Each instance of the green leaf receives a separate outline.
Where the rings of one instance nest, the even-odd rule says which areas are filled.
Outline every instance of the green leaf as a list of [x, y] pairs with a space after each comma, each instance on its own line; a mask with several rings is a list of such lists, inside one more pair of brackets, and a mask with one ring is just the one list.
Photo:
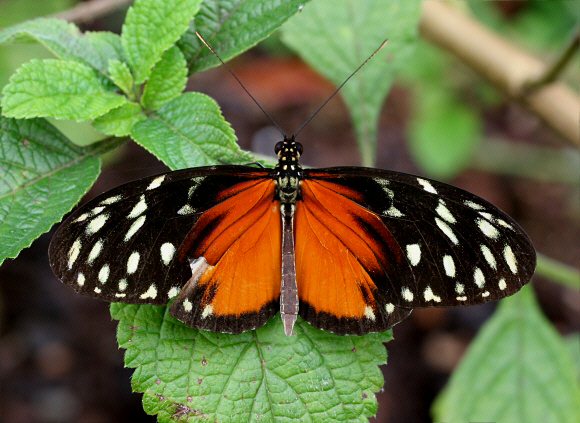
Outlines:
[[194, 16], [199, 9], [201, 0], [167, 0], [163, 1], [153, 0], [137, 0], [132, 7], [128, 10], [126, 19], [122, 29], [121, 41], [126, 58], [133, 72], [136, 84], [142, 84], [148, 77], [154, 64], [161, 58], [162, 54], [174, 44], [185, 32]]
[[168, 314], [169, 307], [129, 305], [116, 303], [111, 305], [111, 313], [119, 322], [117, 335], [120, 346], [126, 349], [125, 366], [136, 368], [132, 381], [134, 390], [144, 393], [143, 404], [148, 414], [159, 413], [159, 421], [169, 421], [179, 415], [181, 422], [192, 422], [202, 418], [223, 423], [256, 421], [265, 422], [284, 421], [311, 422], [342, 421], [365, 422], [376, 411], [377, 405], [374, 394], [383, 384], [382, 374], [378, 366], [386, 362], [386, 351], [383, 344], [393, 338], [390, 331], [362, 336], [339, 336], [315, 329], [300, 319], [295, 326], [296, 336], [285, 337], [279, 315], [270, 320], [264, 327], [238, 335], [220, 334], [189, 328]]
[[181, 95], [165, 105], [149, 118], [137, 123], [131, 131], [131, 135], [134, 140], [159, 158], [173, 170], [196, 166], [212, 165], [220, 162], [233, 163], [247, 163], [252, 161], [252, 156], [239, 149], [234, 132], [229, 123], [225, 121], [217, 104], [212, 98], [200, 93], [189, 92]]
[[363, 165], [370, 166], [374, 163], [378, 118], [381, 106], [396, 73], [403, 68], [416, 42], [418, 21], [420, 9], [418, 0], [381, 2], [373, 0], [319, 0], [308, 5], [282, 28], [282, 41], [295, 51], [314, 68], [338, 86], [367, 59], [367, 58], [386, 38], [390, 38], [385, 47], [344, 85], [340, 92], [344, 99], [352, 117]]
[[576, 369], [577, 378], [580, 382], [580, 332], [575, 332], [566, 336], [564, 340], [565, 345], [568, 351]]
[[96, 52], [101, 58], [102, 63], [108, 71], [109, 66], [109, 62], [114, 60], [119, 61], [124, 61], [123, 51], [121, 43], [121, 39], [119, 35], [107, 31], [91, 32], [90, 31], [83, 34], [83, 37], [92, 45]]
[[481, 137], [481, 122], [475, 111], [465, 105], [459, 103], [449, 96], [448, 91], [434, 86], [424, 86], [416, 97], [416, 111], [410, 124], [409, 137], [409, 147], [414, 158], [423, 171], [428, 175], [436, 179], [450, 179], [469, 165], [480, 143]]
[[187, 71], [185, 58], [181, 52], [177, 47], [172, 47], [164, 53], [160, 61], [156, 64], [152, 70], [150, 78], [145, 87], [141, 101], [144, 107], [150, 110], [156, 110], [168, 102], [182, 93], [185, 88], [187, 81]]
[[92, 126], [97, 130], [108, 135], [112, 135], [120, 137], [129, 135], [134, 124], [147, 118], [143, 112], [141, 106], [135, 103], [129, 102], [119, 107], [112, 110], [107, 113], [106, 114], [95, 119]]
[[2, 106], [4, 114], [9, 117], [24, 118], [49, 116], [59, 119], [70, 119], [80, 121], [95, 118], [125, 103], [128, 99], [110, 92], [106, 92], [95, 72], [87, 66], [77, 62], [48, 59], [44, 60], [33, 60], [22, 65], [11, 77], [8, 84], [3, 88]]
[[111, 142], [96, 144], [87, 148], [82, 148], [73, 144], [44, 119], [16, 120], [0, 116], [0, 206], [0, 265], [5, 258], [15, 258], [23, 248], [27, 247], [38, 237], [46, 231], [78, 202], [94, 182], [100, 171], [100, 160], [98, 156], [111, 146]]
[[452, 422], [485, 421], [519, 423], [539, 422], [546, 423], [576, 423], [580, 414], [580, 390], [574, 365], [560, 337], [539, 310], [531, 287], [526, 286], [517, 294], [502, 301], [496, 313], [481, 330], [453, 375], [446, 389], [437, 399], [432, 411], [435, 421]]
[[301, 9], [300, 8], [310, 0], [265, 1], [261, 0], [233, 0], [226, 2], [219, 0], [207, 0], [202, 3], [200, 11], [196, 16], [193, 23], [177, 44], [184, 54], [187, 61], [190, 75], [220, 65], [219, 61], [201, 42], [195, 34], [196, 29], [225, 62], [253, 46], [268, 36]]
[[[20, 24], [0, 30], [0, 43], [9, 42], [37, 42], [43, 45], [57, 57], [63, 59], [74, 59], [80, 61], [89, 66], [98, 70], [102, 75], [106, 74], [108, 63], [108, 56], [103, 53], [92, 36], [83, 37], [79, 30], [74, 24], [62, 20], [54, 19], [40, 18], [38, 19], [24, 22]], [[96, 36], [99, 38], [106, 36]]]
[[128, 96], [132, 95], [133, 82], [133, 78], [129, 68], [127, 64], [115, 59], [109, 60], [109, 65], [108, 72], [112, 81]]

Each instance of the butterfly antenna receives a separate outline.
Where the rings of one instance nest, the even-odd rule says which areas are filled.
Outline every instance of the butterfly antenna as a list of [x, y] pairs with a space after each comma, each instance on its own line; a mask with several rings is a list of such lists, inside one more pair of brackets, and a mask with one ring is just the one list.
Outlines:
[[350, 75], [346, 79], [332, 94], [307, 120], [298, 130], [294, 135], [296, 137], [298, 134], [320, 111], [340, 90], [366, 63], [370, 60], [385, 46], [389, 39], [385, 39], [377, 49]]
[[196, 35], [202, 42], [218, 59], [221, 63], [232, 75], [240, 85], [247, 94], [274, 125], [279, 131], [283, 136], [286, 139], [286, 135], [274, 120], [264, 109], [246, 88], [244, 85], [236, 75], [226, 64], [217, 53], [205, 40], [200, 33], [196, 31]]

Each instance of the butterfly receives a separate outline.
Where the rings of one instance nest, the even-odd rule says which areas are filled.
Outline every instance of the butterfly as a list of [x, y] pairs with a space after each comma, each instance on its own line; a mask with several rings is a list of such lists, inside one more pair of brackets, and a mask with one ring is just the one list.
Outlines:
[[292, 136], [275, 144], [278, 163], [274, 169], [227, 165], [183, 169], [137, 180], [107, 191], [73, 212], [58, 229], [49, 247], [50, 266], [58, 277], [76, 292], [106, 301], [139, 304], [170, 305], [170, 314], [190, 327], [234, 334], [261, 327], [280, 311], [286, 335], [291, 335], [298, 315], [314, 327], [343, 335], [385, 331], [406, 317], [415, 307], [445, 307], [480, 304], [512, 295], [529, 281], [535, 269], [536, 253], [528, 236], [512, 218], [482, 198], [453, 186], [410, 174], [360, 167], [339, 167], [304, 170], [298, 162], [304, 148]]

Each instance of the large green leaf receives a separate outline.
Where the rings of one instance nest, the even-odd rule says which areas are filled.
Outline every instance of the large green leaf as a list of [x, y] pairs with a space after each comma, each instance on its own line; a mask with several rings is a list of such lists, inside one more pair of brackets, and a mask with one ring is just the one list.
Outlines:
[[128, 100], [124, 97], [107, 91], [93, 69], [75, 61], [66, 61], [51, 59], [44, 60], [32, 60], [22, 65], [12, 76], [2, 92], [2, 108], [5, 116], [19, 118], [44, 117], [53, 117], [59, 119], [68, 119], [80, 121], [96, 118], [123, 104]]
[[252, 156], [242, 151], [236, 143], [236, 137], [229, 123], [225, 121], [217, 104], [213, 99], [204, 94], [190, 92], [177, 97], [165, 105], [149, 118], [136, 124], [131, 131], [132, 138], [159, 158], [172, 169], [180, 169], [195, 166], [203, 166], [224, 163], [247, 163], [252, 161]]
[[74, 145], [44, 119], [17, 120], [0, 116], [0, 265], [6, 257], [15, 258], [22, 249], [29, 246], [31, 242], [45, 232], [78, 202], [94, 182], [100, 171], [100, 162], [99, 155], [112, 146], [114, 142], [99, 143], [87, 148], [82, 148]]
[[381, 2], [373, 0], [319, 0], [308, 5], [282, 28], [282, 41], [295, 51], [314, 68], [337, 85], [341, 84], [385, 39], [389, 39], [387, 45], [370, 61], [342, 88], [341, 93], [349, 109], [355, 128], [363, 165], [370, 166], [374, 163], [378, 117], [381, 106], [396, 73], [403, 68], [416, 42], [417, 25], [420, 9], [418, 0]]
[[121, 40], [125, 56], [133, 72], [136, 84], [141, 84], [148, 78], [154, 64], [161, 58], [162, 54], [172, 46], [185, 32], [194, 16], [199, 9], [201, 0], [137, 0], [129, 10], [122, 31]]
[[172, 47], [164, 53], [160, 61], [158, 61], [152, 70], [150, 78], [145, 86], [141, 102], [146, 109], [154, 110], [158, 109], [165, 104], [182, 93], [185, 88], [187, 81], [187, 71], [185, 59], [180, 50], [176, 47]]
[[118, 341], [122, 348], [126, 348], [125, 365], [136, 369], [132, 381], [134, 390], [144, 393], [143, 405], [148, 413], [159, 413], [159, 421], [173, 421], [172, 417], [182, 422], [198, 422], [200, 418], [225, 423], [290, 421], [303, 422], [364, 422], [377, 411], [377, 403], [374, 394], [383, 384], [382, 374], [378, 366], [386, 362], [386, 351], [382, 343], [392, 339], [391, 331], [363, 336], [339, 336], [315, 329], [299, 318], [295, 327], [296, 335], [291, 337], [284, 336], [281, 320], [278, 314], [262, 328], [237, 335], [220, 334], [189, 328], [169, 315], [168, 307], [128, 305], [118, 303], [111, 306], [112, 317], [119, 320]]
[[199, 12], [188, 30], [179, 41], [178, 45], [186, 57], [190, 74], [211, 68], [220, 65], [219, 61], [201, 42], [195, 34], [197, 30], [225, 62], [253, 46], [268, 36], [288, 19], [301, 9], [310, 0], [230, 0], [225, 2], [221, 0], [206, 0], [202, 4]]
[[485, 421], [519, 423], [539, 422], [546, 423], [576, 423], [580, 414], [580, 390], [575, 367], [561, 338], [539, 310], [531, 287], [526, 286], [517, 294], [503, 300], [497, 312], [482, 329], [453, 375], [447, 387], [434, 404], [433, 411], [436, 421], [453, 422]]

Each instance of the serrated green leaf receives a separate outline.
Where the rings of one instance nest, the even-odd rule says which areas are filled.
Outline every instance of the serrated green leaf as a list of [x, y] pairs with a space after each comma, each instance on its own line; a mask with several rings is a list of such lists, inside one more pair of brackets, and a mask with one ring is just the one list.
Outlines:
[[162, 54], [174, 44], [185, 32], [194, 16], [199, 9], [201, 0], [167, 0], [163, 1], [153, 0], [137, 0], [132, 7], [128, 10], [126, 19], [122, 29], [121, 41], [126, 58], [133, 72], [136, 84], [142, 84], [149, 76], [153, 65], [161, 58]]
[[378, 366], [386, 362], [386, 351], [383, 344], [393, 338], [390, 331], [362, 336], [339, 336], [315, 329], [299, 318], [295, 328], [297, 335], [288, 338], [284, 335], [280, 316], [273, 318], [263, 328], [238, 335], [222, 334], [196, 330], [186, 326], [168, 314], [168, 307], [129, 305], [117, 303], [111, 305], [111, 313], [119, 322], [117, 335], [119, 344], [126, 349], [125, 366], [136, 368], [132, 381], [134, 390], [144, 393], [143, 403], [147, 413], [160, 413], [160, 421], [167, 421], [178, 415], [183, 422], [193, 422], [200, 418], [223, 422], [249, 422], [300, 421], [332, 422], [343, 421], [366, 422], [373, 407], [368, 402], [377, 403], [374, 394], [384, 383]]
[[63, 59], [74, 59], [80, 61], [93, 68], [98, 70], [100, 74], [105, 75], [108, 65], [108, 57], [95, 45], [95, 41], [90, 39], [93, 36], [84, 37], [79, 30], [74, 24], [61, 20], [49, 18], [41, 18], [24, 22], [14, 26], [0, 30], [0, 43], [9, 42], [27, 42], [34, 41], [43, 45], [57, 57]]
[[344, 85], [340, 93], [344, 99], [352, 117], [363, 165], [370, 166], [374, 163], [378, 117], [381, 106], [396, 73], [403, 68], [416, 42], [420, 0], [379, 2], [374, 0], [319, 0], [308, 5], [282, 28], [282, 41], [295, 51], [314, 68], [337, 85], [341, 83], [366, 60], [369, 55], [388, 37], [389, 40], [385, 47]]
[[17, 120], [0, 116], [0, 265], [5, 258], [15, 258], [22, 249], [27, 247], [38, 237], [46, 231], [78, 202], [94, 182], [100, 171], [100, 160], [98, 156], [111, 144], [101, 143], [84, 149], [73, 144], [44, 119]]
[[219, 61], [201, 42], [195, 34], [197, 30], [225, 62], [253, 46], [268, 36], [302, 8], [301, 7], [311, 0], [233, 0], [226, 2], [218, 0], [206, 0], [202, 4], [199, 12], [196, 16], [193, 23], [177, 44], [184, 54], [187, 61], [190, 75], [220, 65]]
[[106, 114], [95, 119], [92, 126], [97, 130], [108, 135], [112, 135], [120, 137], [129, 135], [133, 125], [142, 120], [146, 119], [146, 116], [143, 112], [141, 106], [135, 103], [129, 102], [119, 107], [112, 110], [107, 113]]
[[221, 163], [247, 163], [252, 161], [252, 156], [239, 149], [234, 132], [229, 123], [225, 121], [217, 104], [211, 97], [200, 93], [188, 92], [172, 100], [147, 119], [137, 123], [131, 130], [131, 135], [134, 140], [159, 158], [173, 170], [196, 166], [211, 165]]
[[164, 53], [161, 59], [153, 68], [144, 90], [141, 102], [145, 108], [152, 110], [156, 110], [182, 93], [185, 88], [187, 81], [187, 71], [185, 58], [181, 52], [177, 47], [172, 47]]
[[47, 59], [45, 60], [33, 60], [22, 65], [11, 77], [8, 84], [3, 89], [2, 105], [4, 116], [19, 118], [43, 117], [48, 116], [60, 119], [68, 119], [80, 121], [96, 118], [125, 103], [127, 99], [123, 96], [105, 91], [95, 71], [79, 62]]
[[437, 399], [432, 410], [436, 421], [451, 422], [485, 421], [519, 423], [539, 422], [546, 423], [576, 423], [580, 414], [580, 391], [574, 366], [560, 337], [539, 310], [531, 287], [525, 286], [519, 293], [502, 301], [496, 313], [481, 330], [452, 376], [446, 389]]
[[108, 72], [111, 79], [115, 84], [118, 87], [128, 96], [132, 95], [133, 82], [133, 78], [129, 68], [127, 64], [118, 60], [113, 59], [109, 61], [109, 65]]
[[425, 86], [416, 97], [416, 111], [410, 124], [409, 137], [409, 146], [414, 159], [426, 174], [436, 179], [450, 179], [470, 164], [471, 160], [481, 141], [481, 122], [475, 111], [457, 102], [449, 96], [448, 91], [435, 86]]
[[101, 57], [101, 61], [108, 70], [110, 60], [122, 61], [124, 60], [123, 51], [121, 43], [121, 39], [119, 35], [111, 32], [103, 31], [94, 32], [88, 31], [83, 34], [83, 36], [94, 48], [96, 53]]

